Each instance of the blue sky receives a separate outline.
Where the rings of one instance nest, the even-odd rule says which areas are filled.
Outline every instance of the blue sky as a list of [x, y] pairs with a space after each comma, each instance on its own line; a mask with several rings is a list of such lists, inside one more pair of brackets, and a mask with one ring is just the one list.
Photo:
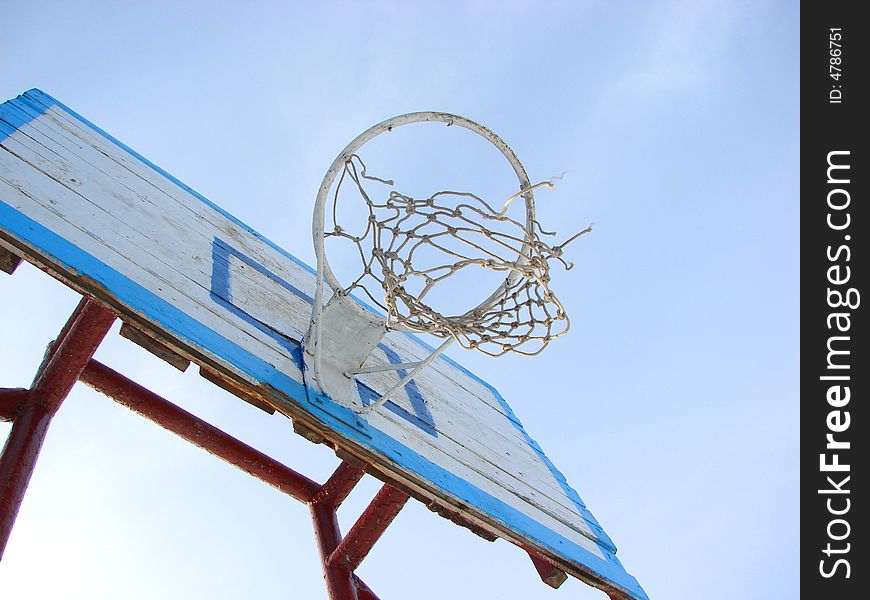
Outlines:
[[[4, 34], [0, 42], [0, 98], [7, 99], [35, 86], [51, 94], [305, 261], [311, 263], [310, 211], [321, 176], [336, 154], [355, 134], [387, 117], [414, 110], [446, 110], [483, 122], [509, 141], [535, 181], [568, 169], [569, 175], [538, 204], [541, 219], [567, 233], [594, 221], [594, 231], [570, 247], [576, 269], [555, 275], [554, 287], [572, 316], [573, 330], [535, 359], [485, 357], [453, 351], [453, 356], [500, 389], [529, 431], [580, 494], [618, 546], [621, 561], [653, 598], [782, 598], [797, 597], [798, 487], [798, 9], [793, 2], [477, 2], [169, 3], [3, 3]], [[3, 595], [22, 598], [38, 576], [41, 597], [96, 598], [196, 597], [325, 598], [306, 509], [86, 389], [75, 389], [53, 425], [0, 570]], [[572, 579], [555, 593], [541, 584], [523, 552], [501, 540], [490, 545], [411, 502], [359, 570], [382, 599], [409, 597], [603, 598], [601, 593]], [[251, 409], [190, 373], [178, 373], [112, 334], [97, 357], [259, 448], [323, 481], [337, 464], [334, 455], [293, 435], [286, 420]], [[0, 277], [3, 335], [0, 386], [27, 386], [44, 350], [78, 300], [74, 293], [26, 265], [11, 278]], [[378, 487], [369, 480], [350, 499], [341, 520], [348, 525]]]

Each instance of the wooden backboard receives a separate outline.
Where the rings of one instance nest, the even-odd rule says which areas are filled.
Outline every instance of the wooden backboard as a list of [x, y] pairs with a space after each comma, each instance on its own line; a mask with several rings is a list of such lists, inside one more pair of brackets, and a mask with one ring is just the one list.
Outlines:
[[[109, 305], [130, 327], [199, 365], [204, 374], [230, 388], [244, 398], [289, 416], [298, 432], [315, 441], [326, 440], [348, 459], [361, 461], [433, 509], [485, 537], [501, 537], [540, 554], [565, 571], [592, 584], [640, 600], [647, 596], [617, 560], [612, 542], [578, 496], [526, 432], [499, 392], [453, 361], [442, 356], [381, 408], [359, 416], [338, 400], [317, 395], [304, 386], [300, 341], [309, 324], [315, 281], [312, 269], [48, 95], [32, 90], [0, 106], [0, 247], [42, 268], [70, 286]], [[414, 336], [390, 332], [368, 364], [418, 361], [432, 349]], [[355, 388], [364, 402], [376, 398], [405, 374], [400, 370], [360, 376]]]

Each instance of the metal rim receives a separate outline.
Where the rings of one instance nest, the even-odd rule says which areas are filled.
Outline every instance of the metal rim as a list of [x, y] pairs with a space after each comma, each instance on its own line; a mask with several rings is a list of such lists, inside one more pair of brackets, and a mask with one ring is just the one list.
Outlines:
[[[448, 113], [424, 111], [404, 114], [386, 120], [369, 128], [354, 139], [341, 151], [327, 170], [317, 194], [313, 216], [312, 231], [318, 274], [318, 301], [322, 301], [322, 287], [323, 279], [335, 291], [343, 290], [344, 286], [338, 281], [331, 269], [326, 256], [324, 230], [325, 209], [330, 190], [339, 172], [343, 168], [346, 161], [364, 145], [376, 137], [397, 127], [410, 124], [430, 122], [442, 122], [449, 126], [457, 125], [478, 134], [496, 147], [507, 160], [513, 169], [518, 179], [521, 191], [526, 190], [522, 195], [526, 206], [526, 224], [529, 231], [533, 230], [535, 219], [535, 207], [532, 187], [525, 169], [512, 149], [497, 135], [489, 129], [467, 118]], [[468, 312], [486, 309], [518, 276], [516, 272], [511, 272], [493, 294]], [[522, 247], [522, 255], [527, 257], [529, 250], [528, 241]]]

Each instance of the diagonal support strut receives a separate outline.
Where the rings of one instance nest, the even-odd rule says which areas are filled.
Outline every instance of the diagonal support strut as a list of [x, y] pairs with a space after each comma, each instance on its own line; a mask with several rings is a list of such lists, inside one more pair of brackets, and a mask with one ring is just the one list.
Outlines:
[[409, 498], [408, 494], [388, 484], [384, 485], [338, 546], [332, 551], [327, 560], [327, 565], [351, 571], [355, 570], [371, 550], [377, 541], [405, 505]]
[[35, 468], [36, 462], [52, 419], [115, 320], [115, 315], [107, 309], [87, 298], [83, 298], [56, 339], [48, 348], [31, 387], [26, 393], [16, 390], [5, 390], [0, 399], [5, 413], [11, 402], [17, 402], [11, 415], [13, 423], [0, 457], [0, 559], [5, 549], [25, 493]]

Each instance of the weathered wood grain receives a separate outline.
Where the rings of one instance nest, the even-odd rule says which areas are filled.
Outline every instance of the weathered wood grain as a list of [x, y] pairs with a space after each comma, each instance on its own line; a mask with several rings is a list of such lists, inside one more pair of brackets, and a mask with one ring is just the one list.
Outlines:
[[180, 371], [184, 372], [190, 364], [190, 360], [182, 356], [151, 336], [140, 331], [127, 323], [123, 323], [120, 329], [119, 334], [123, 337], [133, 342], [143, 348]]
[[22, 261], [22, 259], [10, 251], [0, 246], [0, 270], [11, 275]]
[[[69, 204], [79, 203], [77, 210], [65, 219], [71, 222], [93, 222], [103, 219], [111, 223], [101, 242], [111, 247], [135, 248], [138, 264], [160, 263], [155, 272], [170, 275], [162, 278], [167, 284], [184, 293], [191, 283], [206, 289], [211, 275], [200, 269], [187, 269], [177, 265], [186, 258], [177, 254], [177, 247], [159, 243], [166, 233], [154, 230], [148, 236], [138, 227], [130, 227], [128, 223], [151, 222], [155, 208], [151, 203], [133, 201], [129, 198], [145, 198], [148, 190], [124, 188], [120, 194], [117, 184], [117, 164], [105, 164], [100, 172], [88, 174], [87, 168], [93, 164], [82, 161], [76, 154], [60, 155], [61, 147], [50, 150], [46, 144], [37, 144], [37, 138], [49, 143], [44, 133], [35, 133], [36, 127], [25, 128], [25, 141], [9, 140], [6, 144], [19, 158], [50, 179], [63, 185], [53, 192]], [[513, 427], [505, 431], [514, 439], [503, 440], [504, 431], [487, 429], [477, 430], [476, 425], [492, 418], [479, 412], [494, 408], [492, 404], [484, 402], [468, 402], [468, 389], [455, 390], [456, 369], [449, 378], [443, 373], [450, 367], [444, 361], [431, 374], [423, 372], [416, 383], [424, 392], [423, 397], [440, 397], [452, 409], [461, 404], [458, 415], [439, 417], [438, 422], [451, 426], [446, 435], [458, 446], [448, 454], [474, 453], [476, 462], [486, 467], [475, 469], [479, 474], [500, 486], [509, 487], [519, 485], [528, 489], [523, 498], [552, 514], [548, 500], [558, 505], [554, 515], [566, 523], [583, 522], [547, 472], [542, 479], [535, 476], [541, 462]], [[274, 285], [257, 271], [238, 261], [232, 261], [229, 269], [235, 303], [253, 317], [294, 339], [300, 340], [311, 310], [303, 299]], [[407, 344], [408, 336], [395, 336], [396, 340], [386, 342], [402, 355], [423, 358], [427, 351], [418, 344]], [[361, 379], [380, 392], [388, 388], [396, 378], [396, 373], [369, 374]], [[311, 278], [307, 272], [289, 272], [276, 262], [274, 267], [299, 287], [311, 288]], [[466, 388], [476, 388], [474, 398], [486, 397], [486, 389], [466, 375]], [[493, 454], [505, 451], [510, 469], [492, 459]], [[401, 436], [405, 431], [405, 424], [385, 414]], [[494, 442], [489, 448], [481, 444], [481, 433], [485, 437], [488, 432]], [[31, 181], [31, 187], [43, 195], [51, 192], [41, 183], [35, 186]], [[123, 219], [114, 213], [120, 202], [127, 210]], [[215, 233], [212, 229], [198, 241], [204, 246]], [[193, 220], [187, 233], [195, 231], [199, 221]], [[434, 385], [427, 381], [437, 374], [442, 375]], [[195, 247], [194, 241], [187, 235], [188, 247]], [[181, 226], [176, 225], [174, 231], [180, 235]], [[146, 181], [136, 178], [131, 185]], [[420, 441], [426, 444], [429, 440], [423, 436]], [[542, 494], [535, 488], [552, 492]], [[185, 275], [189, 281], [182, 280], [178, 275]], [[181, 215], [195, 215], [188, 210]], [[97, 154], [105, 159], [105, 151]], [[193, 260], [190, 265], [204, 262]], [[89, 145], [74, 146], [80, 149]]]
[[[48, 214], [41, 215], [42, 222], [50, 222], [64, 219], [66, 227], [78, 230], [71, 237], [81, 246], [85, 246], [81, 236], [94, 237], [95, 228], [78, 225], [106, 222], [100, 236], [93, 241], [103, 245], [102, 251], [124, 248], [124, 256], [138, 265], [152, 265], [149, 271], [178, 294], [170, 299], [177, 305], [183, 296], [196, 304], [196, 294], [208, 289], [208, 274], [202, 269], [194, 270], [183, 266], [203, 264], [202, 256], [196, 255], [192, 261], [184, 254], [178, 254], [178, 248], [196, 248], [190, 235], [202, 221], [194, 219], [188, 227], [176, 224], [172, 233], [185, 241], [185, 247], [162, 242], [166, 239], [165, 230], [153, 229], [146, 233], [130, 224], [154, 222], [148, 211], [155, 211], [152, 203], [136, 202], [134, 198], [145, 198], [145, 190], [118, 189], [115, 182], [119, 177], [117, 165], [105, 164], [103, 170], [89, 173], [87, 167], [93, 165], [83, 161], [75, 154], [60, 155], [61, 147], [55, 145], [55, 151], [37, 143], [36, 137], [47, 138], [33, 127], [32, 136], [6, 140], [3, 145], [34, 170], [23, 177], [13, 172], [0, 171], [2, 179], [22, 191], [25, 186], [37, 196], [49, 198]], [[283, 298], [261, 292], [270, 288], [256, 282], [257, 272], [247, 268], [248, 275], [236, 278], [237, 289], [247, 290], [250, 297], [242, 297], [241, 308], [268, 324], [281, 322], [272, 313], [290, 303], [292, 310], [284, 312], [298, 321], [291, 326], [277, 328], [299, 339], [310, 310], [301, 299], [292, 294], [285, 294]], [[388, 379], [393, 374], [370, 374], [365, 380], [377, 391], [383, 391], [389, 383], [378, 384], [378, 379]], [[468, 414], [442, 422], [457, 427], [471, 422], [480, 423], [488, 417], [478, 416], [469, 420]], [[430, 393], [441, 393], [450, 386], [450, 379], [445, 377], [437, 388], [426, 386], [422, 374], [418, 382]], [[387, 417], [398, 429], [402, 440], [409, 442], [403, 422]], [[444, 462], [468, 449], [461, 446], [445, 453]], [[483, 406], [492, 408], [492, 404], [470, 403], [466, 401], [465, 411]], [[291, 276], [300, 287], [311, 287], [310, 276], [307, 282]], [[213, 230], [199, 241], [205, 245], [214, 234]], [[52, 207], [61, 204], [68, 210], [63, 214]], [[525, 450], [526, 444], [515, 447], [517, 455]], [[537, 494], [529, 487], [526, 498], [533, 498]], [[245, 265], [238, 265], [233, 272], [245, 271]], [[186, 217], [196, 216], [189, 210], [181, 214]], [[201, 307], [211, 308], [209, 303], [198, 302]], [[200, 290], [188, 288], [191, 283], [198, 285]], [[229, 233], [226, 222], [220, 232]], [[146, 181], [141, 178], [132, 180], [134, 184]], [[119, 215], [119, 206], [128, 209]], [[479, 467], [475, 472], [487, 477]], [[475, 437], [465, 436], [472, 444]], [[98, 154], [104, 157], [108, 147]], [[87, 143], [78, 148], [88, 148]]]

